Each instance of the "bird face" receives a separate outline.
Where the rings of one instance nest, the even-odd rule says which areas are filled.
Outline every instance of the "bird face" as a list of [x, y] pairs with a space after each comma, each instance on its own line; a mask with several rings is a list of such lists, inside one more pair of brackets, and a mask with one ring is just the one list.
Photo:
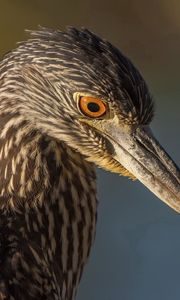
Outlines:
[[[102, 166], [108, 170], [118, 172], [125, 176], [134, 177], [138, 179], [155, 194], [161, 199], [178, 212], [180, 211], [180, 174], [176, 166], [156, 140], [147, 124], [141, 124], [130, 118], [133, 116], [129, 114], [127, 121], [121, 113], [121, 109], [111, 107], [110, 103], [107, 101], [93, 97], [93, 95], [85, 95], [75, 94], [74, 97], [83, 116], [79, 119], [83, 123], [88, 124], [92, 131], [97, 132], [98, 136], [102, 137], [106, 140], [107, 150], [109, 157], [109, 162], [108, 159], [105, 166], [103, 162]], [[93, 161], [93, 156], [91, 156], [91, 160]], [[102, 163], [99, 160], [99, 166]], [[119, 164], [117, 167], [117, 161]], [[104, 162], [103, 157], [102, 160]]]
[[[180, 212], [180, 172], [175, 164], [154, 137], [149, 127], [153, 114], [153, 101], [145, 82], [140, 74], [130, 61], [122, 53], [109, 43], [103, 40], [86, 30], [69, 29], [66, 33], [41, 31], [31, 34], [35, 39], [20, 47], [31, 48], [32, 56], [36, 58], [30, 61], [31, 68], [23, 68], [23, 101], [31, 96], [31, 101], [27, 100], [25, 109], [21, 106], [21, 113], [25, 115], [28, 107], [28, 113], [27, 118], [31, 115], [40, 128], [50, 135], [65, 142], [71, 147], [84, 155], [85, 159], [107, 170], [138, 179], [148, 188], [162, 200], [178, 212]], [[31, 66], [35, 61], [37, 69]], [[32, 95], [36, 95], [33, 99]]]

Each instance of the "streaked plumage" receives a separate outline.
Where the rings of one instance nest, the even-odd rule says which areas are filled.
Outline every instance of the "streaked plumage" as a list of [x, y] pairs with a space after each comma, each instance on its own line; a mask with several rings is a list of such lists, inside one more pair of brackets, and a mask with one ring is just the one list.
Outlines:
[[[124, 138], [124, 133], [133, 132], [133, 140], [143, 145], [142, 138], [153, 115], [153, 103], [147, 87], [141, 75], [127, 58], [109, 43], [101, 39], [87, 30], [78, 30], [71, 28], [64, 32], [45, 29], [31, 33], [31, 39], [22, 43], [14, 50], [5, 56], [0, 65], [0, 161], [1, 165], [0, 174], [0, 299], [19, 300], [45, 299], [60, 300], [70, 300], [74, 299], [80, 278], [94, 239], [97, 209], [96, 188], [94, 164], [109, 170], [134, 178], [131, 168], [124, 160], [122, 164], [117, 156], [116, 143], [110, 139], [106, 129], [113, 127], [114, 122], [123, 129], [122, 142]], [[168, 174], [162, 181], [163, 186], [168, 186], [162, 197], [168, 203], [166, 195], [170, 185], [174, 186], [172, 190], [179, 191], [179, 171], [147, 132], [146, 149], [152, 153], [156, 148], [155, 160], [159, 155], [164, 166], [156, 167], [157, 174], [161, 174], [161, 169]], [[78, 93], [89, 95], [105, 100], [108, 106], [108, 114], [103, 118], [94, 120], [84, 117], [78, 109], [76, 97]], [[171, 206], [179, 210], [178, 193]], [[159, 187], [155, 194], [160, 195]]]

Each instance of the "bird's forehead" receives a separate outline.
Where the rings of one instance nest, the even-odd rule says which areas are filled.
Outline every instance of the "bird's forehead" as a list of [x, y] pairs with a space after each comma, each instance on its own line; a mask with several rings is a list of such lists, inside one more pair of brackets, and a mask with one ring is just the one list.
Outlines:
[[[79, 30], [71, 28], [65, 32], [55, 31], [42, 31], [32, 32], [33, 41], [36, 53], [36, 55], [43, 55], [50, 69], [62, 72], [63, 70], [63, 75], [62, 79], [66, 80], [67, 78], [75, 85], [79, 85], [83, 84], [90, 88], [94, 87], [99, 88], [99, 91], [105, 91], [107, 95], [107, 90], [112, 92], [116, 87], [121, 85], [124, 73], [123, 69], [129, 69], [129, 75], [131, 72], [130, 63], [114, 46], [87, 30]], [[40, 48], [42, 48], [42, 52], [40, 52]]]
[[97, 97], [103, 98], [116, 104], [121, 107], [122, 111], [126, 114], [133, 111], [137, 116], [138, 113], [152, 115], [152, 100], [145, 82], [140, 74], [128, 58], [123, 55], [118, 49], [108, 42], [100, 38], [91, 32], [85, 29], [79, 30], [71, 28], [64, 32], [49, 30], [43, 30], [31, 33], [32, 39], [26, 45], [29, 54], [29, 46], [32, 50], [33, 59], [45, 68], [46, 75], [50, 76], [53, 80], [64, 88], [64, 91], [69, 91], [69, 93], [80, 92], [88, 93]]
[[88, 91], [93, 91], [97, 94], [104, 95], [108, 96], [111, 92], [111, 97], [113, 94], [116, 99], [118, 94], [121, 90], [122, 82], [122, 78], [119, 71], [120, 61], [115, 61], [115, 54], [113, 59], [113, 53], [110, 52], [106, 46], [106, 43], [97, 38], [95, 41], [84, 40], [82, 39], [78, 42], [75, 40], [70, 41], [68, 38], [60, 42], [58, 51], [59, 59], [59, 68], [63, 73], [62, 80], [68, 81], [68, 84], [77, 88], [81, 89]]
[[87, 30], [77, 30], [73, 28], [64, 33], [56, 33], [55, 42], [57, 49], [59, 60], [59, 68], [57, 72], [61, 70], [62, 74], [62, 83], [73, 92], [80, 92], [89, 93], [100, 98], [104, 98], [108, 101], [114, 102], [122, 111], [126, 116], [130, 113], [141, 119], [149, 115], [148, 119], [151, 119], [153, 114], [153, 103], [146, 84], [141, 75], [128, 58], [123, 55], [118, 49], [108, 42], [98, 37], [89, 31]]

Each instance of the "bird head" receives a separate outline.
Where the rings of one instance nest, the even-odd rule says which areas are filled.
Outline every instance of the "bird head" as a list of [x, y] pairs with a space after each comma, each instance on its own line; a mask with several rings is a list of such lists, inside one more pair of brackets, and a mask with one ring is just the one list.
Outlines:
[[[152, 98], [146, 84], [141, 75], [128, 58], [123, 55], [120, 51], [111, 44], [85, 29], [79, 30], [70, 28], [65, 32], [44, 29], [31, 33], [31, 39], [23, 43], [5, 58], [6, 70], [9, 63], [9, 72], [5, 71], [5, 76], [10, 79], [5, 81], [6, 95], [13, 95], [10, 105], [13, 110], [19, 112], [28, 122], [43, 132], [56, 139], [64, 142], [69, 146], [79, 152], [89, 161], [107, 170], [127, 176], [133, 179], [138, 179], [148, 188], [162, 200], [174, 209], [180, 213], [180, 172], [175, 164], [154, 137], [149, 126], [153, 116], [154, 108]], [[12, 69], [12, 59], [16, 68]], [[17, 83], [14, 89], [14, 79]]]

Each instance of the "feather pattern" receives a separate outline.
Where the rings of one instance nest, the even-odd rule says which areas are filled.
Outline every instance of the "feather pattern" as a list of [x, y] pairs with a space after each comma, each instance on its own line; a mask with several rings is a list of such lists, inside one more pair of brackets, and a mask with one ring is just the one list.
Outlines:
[[35, 299], [70, 300], [74, 299], [80, 278], [94, 239], [97, 211], [96, 186], [94, 164], [109, 170], [131, 177], [134, 177], [116, 161], [112, 157], [113, 150], [108, 139], [86, 123], [79, 120], [82, 118], [72, 95], [77, 92], [84, 92], [92, 94], [107, 101], [113, 113], [115, 112], [124, 123], [131, 124], [147, 124], [153, 116], [153, 103], [147, 87], [140, 74], [128, 59], [118, 50], [108, 42], [98, 37], [86, 29], [78, 30], [71, 27], [65, 32], [42, 28], [38, 31], [30, 32], [31, 38], [27, 41], [20, 43], [17, 48], [6, 55], [0, 64], [0, 161], [1, 165], [0, 174], [0, 300], [31, 300]]

